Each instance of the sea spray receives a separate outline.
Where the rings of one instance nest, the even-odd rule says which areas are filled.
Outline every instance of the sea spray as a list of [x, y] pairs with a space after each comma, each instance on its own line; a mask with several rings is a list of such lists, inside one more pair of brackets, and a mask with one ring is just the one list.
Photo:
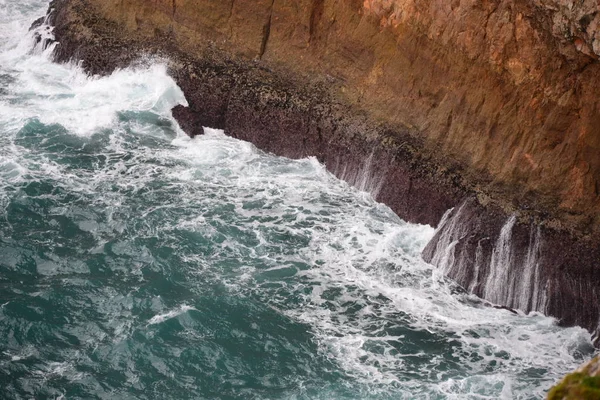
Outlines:
[[[521, 252], [514, 243], [513, 232], [518, 218], [514, 215], [506, 219], [497, 233], [490, 228], [486, 231], [471, 232], [472, 227], [468, 212], [469, 200], [465, 200], [455, 209], [448, 210], [442, 219], [434, 235], [434, 239], [426, 251], [426, 257], [445, 274], [456, 281], [471, 293], [475, 293], [495, 304], [517, 309], [527, 313], [532, 311], [547, 312], [547, 298], [548, 284], [541, 274], [540, 267], [540, 259], [543, 243], [543, 235], [540, 227], [532, 224], [529, 230], [527, 247]], [[475, 243], [471, 238], [484, 236]]]
[[347, 164], [339, 160], [334, 171], [334, 175], [340, 179], [350, 184], [359, 190], [370, 194], [375, 200], [380, 192], [385, 181], [385, 175], [386, 171], [374, 170], [373, 163], [374, 154], [372, 152], [366, 159], [361, 167], [357, 169], [349, 169]]

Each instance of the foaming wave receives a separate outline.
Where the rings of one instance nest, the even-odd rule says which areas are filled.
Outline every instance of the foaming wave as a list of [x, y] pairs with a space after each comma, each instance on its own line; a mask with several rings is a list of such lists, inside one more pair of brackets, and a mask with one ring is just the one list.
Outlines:
[[[310, 251], [317, 255], [312, 262], [321, 266], [301, 273], [314, 285], [302, 307], [286, 311], [288, 315], [311, 326], [323, 352], [336, 360], [347, 373], [366, 384], [413, 386], [412, 394], [434, 392], [456, 398], [469, 393], [486, 398], [511, 398], [533, 393], [542, 396], [544, 389], [530, 383], [544, 375], [548, 386], [590, 351], [589, 333], [579, 328], [560, 329], [554, 320], [540, 315], [525, 316], [491, 308], [478, 299], [460, 293], [460, 288], [446, 281], [420, 260], [400, 253], [389, 243], [382, 245], [380, 234], [353, 228], [361, 225], [351, 219], [339, 235], [329, 236], [329, 243], [323, 242]], [[428, 359], [426, 371], [407, 381], [407, 377], [415, 374], [415, 359]], [[394, 234], [386, 231], [383, 238]], [[348, 238], [346, 228], [353, 232]], [[331, 249], [331, 242], [339, 247]], [[430, 350], [438, 348], [440, 353]]]
[[[192, 167], [185, 176], [178, 173], [172, 175], [188, 182], [214, 182], [219, 190], [231, 189], [238, 194], [229, 199], [237, 216], [247, 221], [259, 220], [256, 245], [247, 251], [261, 258], [262, 267], [246, 267], [233, 277], [224, 275], [219, 278], [233, 291], [252, 292], [285, 315], [310, 327], [323, 355], [335, 361], [350, 376], [376, 391], [386, 386], [392, 387], [391, 393], [398, 393], [399, 387], [410, 387], [408, 398], [417, 394], [435, 393], [452, 398], [468, 393], [481, 398], [510, 398], [532, 393], [541, 396], [544, 390], [543, 380], [547, 386], [575, 365], [590, 352], [589, 333], [579, 328], [559, 329], [555, 320], [536, 314], [526, 316], [492, 308], [487, 303], [469, 295], [419, 258], [420, 251], [434, 233], [431, 227], [406, 224], [393, 215], [390, 210], [335, 179], [311, 160], [288, 161], [283, 173], [275, 157], [263, 155], [250, 145], [222, 136], [221, 132], [209, 131], [205, 137], [179, 141], [179, 151]], [[305, 245], [288, 254], [272, 252], [283, 250], [271, 244], [270, 228]], [[202, 216], [179, 226], [205, 232], [211, 221]], [[289, 296], [302, 298], [301, 302], [290, 305]], [[219, 164], [208, 173], [201, 166]], [[241, 244], [226, 242], [228, 247]]]
[[0, 58], [4, 57], [8, 51], [13, 51], [17, 48], [21, 51], [27, 52], [31, 51], [32, 45], [32, 38], [26, 35], [27, 32], [33, 20], [45, 14], [48, 6], [48, 1], [43, 0], [23, 1], [2, 0], [0, 3], [0, 37], [4, 38], [0, 45]]
[[22, 64], [18, 82], [12, 94], [24, 100], [7, 110], [0, 109], [0, 117], [6, 118], [1, 114], [18, 115], [23, 122], [35, 117], [46, 125], [59, 124], [72, 133], [83, 136], [89, 136], [104, 128], [112, 128], [116, 123], [120, 112], [150, 112], [164, 117], [171, 118], [170, 110], [178, 104], [187, 105], [183, 92], [169, 76], [165, 65], [155, 64], [145, 68], [134, 68], [119, 70], [106, 77], [88, 77], [76, 66], [52, 64], [49, 60], [39, 63], [29, 58], [28, 62]]
[[148, 325], [153, 325], [160, 324], [170, 319], [174, 318], [187, 312], [193, 310], [198, 311], [193, 307], [185, 305], [181, 305], [178, 309], [169, 311], [169, 312], [162, 314], [156, 315], [148, 321]]
[[[580, 328], [559, 329], [555, 320], [540, 315], [522, 316], [489, 307], [487, 303], [467, 294], [419, 258], [420, 251], [433, 233], [432, 228], [407, 224], [392, 217], [390, 210], [367, 199], [345, 203], [335, 198], [354, 191], [332, 185], [328, 190], [329, 199], [338, 208], [325, 211], [307, 195], [301, 203], [304, 209], [321, 216], [323, 223], [308, 233], [301, 228], [306, 218], [299, 218], [284, 227], [287, 235], [306, 235], [310, 238], [307, 247], [297, 251], [301, 261], [312, 267], [292, 272], [296, 279], [295, 283], [286, 282], [287, 295], [280, 297], [272, 292], [273, 282], [257, 283], [254, 292], [291, 318], [310, 326], [322, 354], [334, 360], [351, 377], [376, 391], [386, 386], [393, 388], [391, 393], [397, 393], [399, 387], [410, 387], [408, 398], [417, 394], [463, 395], [467, 393], [483, 397], [498, 398], [529, 393], [544, 394], [538, 380], [544, 376], [548, 385], [589, 353], [589, 334]], [[254, 271], [254, 277], [287, 269], [279, 267]], [[275, 264], [284, 262], [285, 257], [266, 254]], [[292, 308], [286, 296], [304, 299]], [[291, 184], [301, 191], [303, 186], [293, 179]], [[291, 180], [289, 176], [280, 176], [281, 181]], [[330, 218], [336, 222], [332, 225], [325, 222]], [[319, 185], [326, 185], [323, 181], [315, 180]]]
[[[204, 136], [191, 139], [182, 135], [164, 135], [165, 131], [180, 133], [169, 111], [175, 105], [187, 102], [161, 62], [120, 70], [107, 77], [89, 77], [76, 65], [55, 65], [49, 59], [50, 47], [30, 51], [35, 41], [31, 35], [24, 40], [12, 36], [0, 55], [0, 70], [7, 73], [7, 94], [0, 94], [0, 155], [0, 207], [13, 206], [12, 214], [33, 212], [40, 216], [37, 228], [21, 230], [22, 242], [43, 249], [45, 262], [32, 260], [35, 275], [46, 278], [69, 277], [46, 289], [72, 289], [74, 280], [82, 283], [73, 295], [92, 293], [70, 308], [69, 329], [89, 323], [85, 314], [94, 311], [92, 322], [103, 329], [82, 329], [83, 342], [92, 347], [102, 344], [111, 372], [115, 367], [113, 354], [125, 354], [121, 346], [147, 348], [162, 344], [139, 339], [139, 333], [198, 309], [205, 311], [195, 300], [215, 294], [263, 305], [282, 317], [277, 325], [293, 321], [294, 336], [307, 334], [318, 353], [309, 357], [329, 360], [358, 391], [357, 397], [408, 398], [503, 398], [536, 396], [589, 353], [589, 334], [578, 328], [562, 329], [553, 320], [537, 314], [525, 316], [487, 307], [486, 303], [466, 293], [420, 259], [420, 251], [433, 234], [433, 228], [405, 223], [370, 196], [333, 177], [316, 159], [288, 160], [263, 153], [250, 144], [226, 137], [221, 131], [207, 129]], [[79, 367], [96, 363], [102, 352], [93, 351], [90, 360], [69, 352], [64, 363], [44, 364], [40, 375], [81, 379]], [[377, 192], [368, 167], [357, 179], [359, 189]], [[142, 296], [159, 293], [162, 286], [178, 288], [162, 292], [171, 302], [146, 302]], [[144, 362], [137, 372], [132, 358], [125, 369], [143, 376], [149, 372]], [[9, 238], [20, 232], [3, 224], [0, 233]], [[28, 357], [28, 353], [11, 350], [7, 357]], [[179, 358], [156, 355], [154, 359], [167, 363]], [[89, 286], [88, 276], [96, 274], [104, 278]], [[104, 281], [108, 282], [102, 292], [89, 288]], [[287, 347], [289, 337], [273, 335]], [[0, 6], [16, 7], [17, 2], [0, 2]], [[252, 320], [258, 332], [264, 321]], [[251, 366], [253, 360], [241, 360], [240, 365]], [[337, 397], [336, 391], [316, 396]], [[163, 130], [164, 119], [173, 126]], [[3, 30], [12, 23], [0, 21]], [[185, 334], [200, 335], [191, 329]]]
[[[0, 75], [8, 79], [7, 92], [4, 99], [0, 98], [0, 120], [5, 124], [10, 121], [22, 126], [34, 117], [46, 125], [59, 124], [71, 133], [87, 137], [103, 129], [115, 127], [122, 112], [149, 113], [166, 118], [175, 124], [169, 111], [176, 105], [188, 105], [183, 93], [168, 73], [165, 60], [151, 58], [140, 61], [137, 66], [116, 71], [106, 77], [88, 76], [77, 63], [57, 64], [52, 61], [55, 44], [47, 45], [53, 38], [52, 27], [44, 23], [27, 33], [27, 28], [33, 18], [30, 13], [39, 12], [45, 2], [40, 2], [39, 9], [34, 7], [14, 22], [0, 21], [0, 31], [15, 30], [0, 53]], [[24, 11], [16, 9], [13, 13], [18, 15]]]

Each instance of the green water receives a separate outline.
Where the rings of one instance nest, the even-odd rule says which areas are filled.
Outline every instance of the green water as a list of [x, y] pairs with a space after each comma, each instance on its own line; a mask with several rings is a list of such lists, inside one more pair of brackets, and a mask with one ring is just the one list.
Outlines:
[[386, 207], [331, 175], [314, 159], [293, 161], [257, 151], [253, 146], [210, 130], [202, 137], [189, 140], [172, 119], [170, 109], [186, 100], [161, 64], [150, 63], [103, 78], [88, 78], [76, 66], [52, 64], [49, 50], [35, 49], [27, 25], [45, 11], [45, 1], [0, 1], [0, 35], [5, 39], [0, 51], [0, 336], [0, 398], [15, 399], [447, 399], [541, 398], [554, 381], [591, 355], [589, 334], [578, 328], [558, 328], [554, 320], [540, 315], [520, 316], [491, 308], [477, 298], [469, 296], [420, 259], [419, 253], [433, 233], [432, 228], [404, 223]]

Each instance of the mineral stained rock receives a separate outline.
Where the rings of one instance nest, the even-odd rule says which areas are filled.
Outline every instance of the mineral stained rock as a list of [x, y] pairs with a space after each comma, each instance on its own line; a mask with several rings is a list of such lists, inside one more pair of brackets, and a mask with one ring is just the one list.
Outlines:
[[[78, 58], [91, 74], [105, 74], [148, 55], [168, 57], [170, 71], [186, 94], [190, 107], [174, 109], [174, 114], [189, 135], [202, 134], [202, 125], [225, 129], [227, 134], [250, 141], [262, 149], [291, 157], [315, 156], [340, 177], [373, 194], [408, 221], [437, 225], [447, 208], [463, 209], [462, 229], [440, 230], [424, 254], [427, 260], [441, 262], [440, 252], [451, 254], [455, 264], [447, 266], [448, 273], [466, 287], [488, 298], [554, 315], [564, 324], [579, 324], [594, 332], [598, 326], [600, 311], [596, 300], [600, 292], [600, 43], [598, 3], [594, 1], [542, 0], [254, 0], [54, 0], [51, 6], [60, 61]], [[515, 244], [502, 254], [503, 235], [515, 239]], [[530, 286], [520, 282], [526, 265]]]

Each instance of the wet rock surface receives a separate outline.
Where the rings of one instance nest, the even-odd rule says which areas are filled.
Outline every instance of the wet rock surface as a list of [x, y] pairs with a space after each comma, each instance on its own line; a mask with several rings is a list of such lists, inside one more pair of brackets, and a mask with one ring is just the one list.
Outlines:
[[[150, 56], [167, 58], [170, 71], [188, 98], [189, 108], [174, 108], [174, 114], [188, 135], [202, 134], [202, 125], [224, 129], [229, 135], [252, 142], [261, 149], [294, 158], [314, 156], [338, 176], [371, 193], [407, 221], [437, 225], [447, 208], [464, 206], [459, 231], [441, 230], [423, 254], [466, 288], [503, 306], [547, 312], [567, 325], [578, 324], [595, 331], [600, 317], [597, 300], [600, 289], [600, 203], [599, 196], [600, 164], [600, 106], [596, 98], [600, 88], [600, 65], [594, 52], [595, 15], [584, 29], [573, 24], [580, 15], [593, 15], [590, 6], [581, 12], [544, 1], [441, 2], [431, 1], [262, 1], [252, 2], [108, 0], [56, 0], [51, 4], [59, 61], [78, 59], [91, 74], [106, 74]], [[503, 253], [498, 248], [500, 237], [512, 215], [511, 247]], [[527, 288], [519, 283], [525, 266], [533, 270]], [[579, 33], [560, 36], [560, 25]], [[443, 257], [454, 242], [452, 263]], [[451, 240], [439, 246], [444, 231]]]
[[470, 292], [495, 303], [528, 313], [534, 311], [557, 317], [563, 326], [580, 325], [595, 333], [595, 340], [598, 345], [598, 319], [600, 315], [600, 306], [597, 300], [600, 294], [600, 272], [597, 266], [600, 255], [599, 249], [587, 242], [575, 240], [560, 234], [553, 230], [513, 216], [506, 216], [501, 210], [490, 207], [484, 208], [473, 198], [468, 198], [445, 215], [435, 235], [423, 252], [423, 258], [439, 267], [450, 277]]

